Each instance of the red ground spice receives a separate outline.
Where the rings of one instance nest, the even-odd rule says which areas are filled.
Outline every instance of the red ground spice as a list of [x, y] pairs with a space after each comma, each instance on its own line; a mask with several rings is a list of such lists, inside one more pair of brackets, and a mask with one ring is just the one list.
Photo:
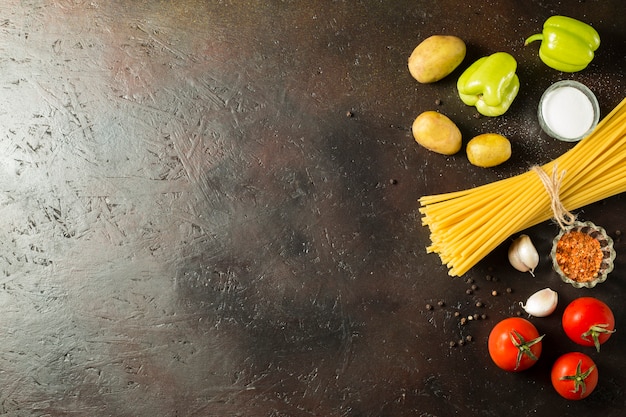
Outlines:
[[565, 275], [574, 281], [579, 282], [585, 282], [593, 280], [598, 276], [603, 256], [601, 249], [600, 242], [587, 234], [577, 231], [572, 231], [563, 235], [557, 243], [556, 254], [556, 261]]

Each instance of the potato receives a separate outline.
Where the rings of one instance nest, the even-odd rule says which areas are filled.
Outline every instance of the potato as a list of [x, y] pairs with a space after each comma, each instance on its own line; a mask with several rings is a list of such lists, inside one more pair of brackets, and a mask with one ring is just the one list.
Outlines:
[[467, 156], [471, 164], [485, 168], [497, 166], [510, 158], [512, 152], [510, 141], [504, 136], [494, 133], [485, 133], [472, 138], [468, 143], [466, 148]]
[[427, 111], [420, 114], [414, 121], [412, 127], [412, 133], [417, 143], [430, 150], [445, 155], [452, 155], [456, 153], [461, 149], [462, 143], [462, 136], [460, 131], [454, 122], [444, 115], [435, 111]]
[[466, 54], [466, 46], [463, 40], [456, 36], [438, 35], [433, 35], [421, 42], [413, 51], [408, 60], [408, 66], [411, 74], [419, 83], [430, 83], [438, 81], [450, 74], [463, 60]]

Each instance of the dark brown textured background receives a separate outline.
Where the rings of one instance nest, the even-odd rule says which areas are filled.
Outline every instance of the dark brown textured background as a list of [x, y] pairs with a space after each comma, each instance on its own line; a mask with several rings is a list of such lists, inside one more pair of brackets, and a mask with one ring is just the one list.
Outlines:
[[[420, 226], [417, 199], [422, 195], [462, 189], [514, 175], [558, 156], [572, 146], [549, 138], [540, 131], [535, 112], [542, 91], [560, 78], [584, 82], [598, 96], [603, 116], [626, 96], [624, 1], [595, 1], [394, 1], [4, 0], [0, 17], [0, 414], [11, 416], [489, 416], [622, 415], [626, 382], [624, 280], [626, 246], [619, 236], [626, 227], [623, 197], [617, 196], [578, 211], [580, 217], [606, 227], [616, 240], [617, 266], [607, 282], [592, 290], [576, 290], [561, 283], [549, 265], [548, 252], [557, 227], [548, 221], [527, 231], [542, 254], [535, 278], [511, 269], [504, 244], [462, 278], [450, 278], [436, 255], [425, 253], [429, 230]], [[559, 316], [567, 302], [580, 295], [596, 295], [614, 308], [618, 330], [598, 354], [586, 348], [600, 368], [600, 385], [583, 403], [562, 401], [549, 384], [549, 368], [559, 354], [578, 349], [560, 330]], [[486, 339], [496, 321], [519, 313], [519, 302], [546, 285], [558, 291], [562, 300], [554, 316], [532, 320], [545, 335], [543, 356], [533, 369], [516, 375], [499, 371], [487, 356]], [[491, 130], [511, 138], [514, 156], [502, 166], [486, 170], [470, 166], [463, 152], [448, 158], [417, 147], [409, 131], [413, 119], [424, 110], [439, 110], [456, 121], [466, 139]], [[455, 79], [474, 59], [499, 51], [507, 51], [517, 58], [522, 91], [502, 118], [479, 118], [456, 97]], [[603, 39], [593, 64], [578, 74], [563, 74], [547, 67], [537, 58], [538, 43], [524, 48], [524, 38], [541, 30], [543, 20], [556, 13], [592, 23]], [[456, 34], [466, 41], [469, 55], [458, 70], [440, 83], [420, 86], [410, 75], [405, 64], [415, 45], [432, 34]], [[456, 313], [487, 317], [461, 325]], [[450, 342], [470, 336], [472, 342], [451, 348]]]

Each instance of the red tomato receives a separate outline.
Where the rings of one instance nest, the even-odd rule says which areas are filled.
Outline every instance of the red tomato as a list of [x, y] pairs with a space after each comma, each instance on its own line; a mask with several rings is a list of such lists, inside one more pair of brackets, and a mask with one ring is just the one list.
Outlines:
[[496, 324], [489, 335], [488, 344], [489, 353], [492, 359], [497, 366], [504, 370], [514, 372], [522, 371], [534, 365], [540, 356], [542, 349], [542, 345], [541, 340], [544, 335], [540, 336], [535, 326], [530, 322], [523, 318], [514, 317], [505, 319]]
[[600, 345], [606, 342], [614, 331], [615, 323], [614, 314], [607, 304], [593, 297], [581, 297], [572, 301], [565, 309], [562, 319], [562, 325], [565, 332], [570, 339], [576, 343], [583, 346], [595, 346], [597, 351], [600, 351]]
[[599, 377], [597, 367], [592, 359], [588, 356], [579, 352], [571, 352], [563, 355], [556, 360], [552, 368], [551, 375], [551, 381], [556, 391], [565, 398], [571, 400], [579, 400], [585, 398], [591, 394], [597, 385]]

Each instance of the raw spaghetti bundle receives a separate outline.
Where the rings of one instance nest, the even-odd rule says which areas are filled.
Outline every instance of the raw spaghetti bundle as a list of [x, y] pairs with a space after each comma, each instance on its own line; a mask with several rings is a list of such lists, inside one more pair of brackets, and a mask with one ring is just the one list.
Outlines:
[[[426, 251], [438, 253], [443, 264], [447, 265], [451, 276], [461, 276], [513, 234], [554, 217], [557, 212], [563, 214], [556, 221], [573, 221], [569, 212], [576, 209], [626, 191], [626, 98], [600, 122], [593, 132], [564, 154], [550, 162], [513, 177], [465, 190], [438, 195], [424, 196], [419, 199], [422, 224], [429, 227], [431, 244]], [[537, 169], [544, 171], [538, 174]]]

